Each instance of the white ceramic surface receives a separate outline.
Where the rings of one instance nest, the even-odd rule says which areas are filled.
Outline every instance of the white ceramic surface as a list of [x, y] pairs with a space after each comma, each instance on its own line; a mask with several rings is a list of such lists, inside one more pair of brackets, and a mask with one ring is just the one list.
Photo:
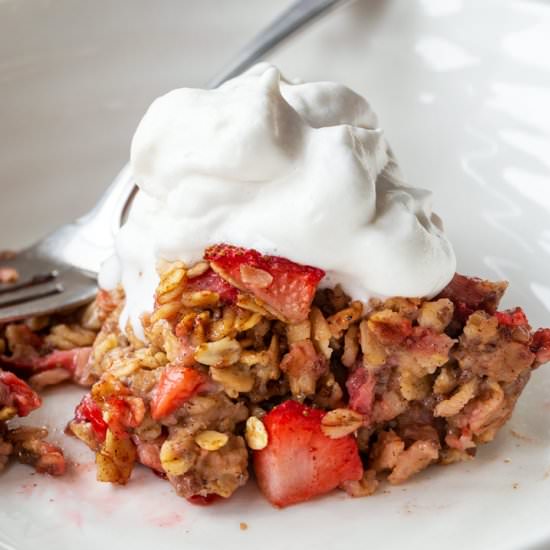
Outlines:
[[[550, 3], [540, 0], [357, 0], [311, 28], [271, 57], [288, 75], [339, 80], [369, 96], [410, 181], [434, 190], [436, 209], [445, 220], [463, 272], [513, 281], [504, 305], [523, 304], [535, 326], [550, 322]], [[414, 548], [542, 550], [550, 547], [550, 367], [535, 373], [508, 427], [471, 463], [430, 469], [405, 486], [392, 488], [367, 499], [353, 500], [340, 494], [281, 511], [272, 509], [251, 486], [228, 502], [208, 508], [197, 508], [174, 496], [168, 485], [141, 468], [126, 489], [95, 484], [91, 453], [63, 435], [61, 430], [79, 396], [79, 389], [64, 387], [49, 393], [46, 406], [27, 420], [57, 426], [54, 438], [66, 447], [70, 459], [81, 464], [61, 481], [35, 475], [24, 466], [13, 466], [0, 476], [0, 550], [128, 548], [261, 549]], [[234, 49], [287, 3], [264, 0], [200, 1], [94, 0], [0, 0], [0, 248], [25, 244], [48, 229], [85, 211], [126, 159], [130, 136], [143, 110], [154, 96], [175, 86], [203, 84]], [[249, 524], [246, 531], [239, 530], [240, 521]]]

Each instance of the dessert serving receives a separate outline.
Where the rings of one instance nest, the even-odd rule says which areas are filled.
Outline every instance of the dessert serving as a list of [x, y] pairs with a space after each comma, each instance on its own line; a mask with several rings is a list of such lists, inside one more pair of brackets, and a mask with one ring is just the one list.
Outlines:
[[550, 359], [550, 329], [532, 330], [523, 309], [499, 310], [507, 284], [457, 274], [455, 256], [438, 217], [431, 210], [429, 192], [408, 186], [366, 100], [337, 83], [289, 83], [272, 66], [261, 64], [214, 90], [178, 89], [156, 100], [140, 123], [132, 143], [131, 165], [140, 192], [117, 239], [117, 253], [103, 267], [97, 299], [82, 311], [2, 327], [0, 387], [0, 461], [12, 455], [52, 474], [64, 472], [62, 451], [46, 442], [44, 431], [8, 426], [7, 421], [40, 405], [39, 397], [16, 374], [37, 388], [67, 380], [90, 386], [66, 428], [95, 452], [98, 480], [121, 484], [130, 482], [133, 469], [140, 463], [171, 483], [178, 494], [196, 504], [229, 497], [253, 475], [266, 499], [282, 508], [340, 488], [352, 496], [373, 495], [381, 483], [400, 484], [429, 466], [473, 459], [478, 445], [490, 442], [508, 419], [533, 369]]

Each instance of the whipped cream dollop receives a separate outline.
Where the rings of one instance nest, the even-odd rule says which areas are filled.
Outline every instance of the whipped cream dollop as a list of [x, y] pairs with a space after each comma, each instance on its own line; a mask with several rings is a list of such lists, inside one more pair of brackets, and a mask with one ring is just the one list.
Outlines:
[[189, 264], [201, 259], [206, 246], [226, 242], [325, 269], [324, 285], [340, 284], [351, 297], [366, 301], [369, 297], [408, 296], [433, 296], [449, 282], [455, 271], [455, 255], [438, 216], [431, 211], [431, 192], [406, 184], [369, 103], [347, 87], [331, 82], [292, 83], [284, 79], [276, 67], [262, 63], [214, 90], [179, 88], [155, 100], [138, 126], [131, 146], [131, 168], [140, 191], [116, 242], [116, 257], [106, 263], [100, 276], [100, 284], [108, 289], [121, 282], [128, 297], [121, 325], [129, 319], [139, 333], [139, 314], [152, 310], [158, 277], [156, 267], [159, 260], [180, 260]]

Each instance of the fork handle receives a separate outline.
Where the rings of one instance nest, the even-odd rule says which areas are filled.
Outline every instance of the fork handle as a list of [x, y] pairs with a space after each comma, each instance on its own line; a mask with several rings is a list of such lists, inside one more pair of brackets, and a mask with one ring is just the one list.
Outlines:
[[[63, 226], [29, 249], [30, 253], [44, 259], [55, 258], [88, 272], [93, 275], [98, 273], [101, 265], [114, 251], [114, 238], [123, 222], [138, 189], [133, 182], [129, 165], [127, 164], [104, 193], [94, 208], [88, 213], [74, 222]], [[297, 0], [249, 42], [228, 65], [227, 68], [210, 81], [208, 87], [214, 88], [248, 68], [288, 37], [313, 19], [324, 13], [343, 0]]]
[[298, 0], [282, 13], [252, 39], [228, 64], [225, 69], [218, 73], [208, 84], [208, 88], [216, 88], [227, 80], [236, 76], [248, 68], [277, 46], [285, 39], [309, 22], [342, 1], [343, 0]]

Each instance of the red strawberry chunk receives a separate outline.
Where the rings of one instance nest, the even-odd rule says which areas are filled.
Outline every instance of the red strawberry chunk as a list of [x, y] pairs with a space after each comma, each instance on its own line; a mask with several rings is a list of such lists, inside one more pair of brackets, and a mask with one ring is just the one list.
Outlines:
[[491, 314], [494, 314], [503, 295], [507, 287], [507, 282], [494, 282], [488, 281], [475, 277], [469, 277], [456, 273], [450, 283], [439, 294], [438, 298], [448, 298], [454, 303], [455, 307], [454, 318], [464, 324], [472, 313], [477, 310], [483, 310]]
[[108, 427], [102, 416], [102, 412], [99, 406], [88, 393], [83, 398], [75, 410], [75, 420], [78, 422], [86, 422], [90, 423], [98, 442], [102, 443], [105, 439], [106, 433]]
[[20, 379], [13, 373], [0, 370], [0, 409], [4, 407], [14, 407], [17, 411], [18, 416], [22, 417], [27, 415], [32, 411], [41, 406], [41, 399], [25, 382]]
[[250, 250], [220, 243], [207, 249], [204, 256], [216, 273], [239, 289], [253, 295], [275, 316], [286, 322], [295, 323], [303, 321], [307, 318], [315, 292], [320, 281], [324, 276], [325, 272], [312, 266], [301, 265], [284, 258], [273, 256], [265, 256], [254, 250]]
[[495, 314], [498, 320], [499, 324], [511, 327], [525, 326], [528, 325], [528, 320], [524, 312], [520, 307], [517, 307], [513, 310], [509, 310], [502, 312], [497, 311]]
[[550, 328], [542, 328], [537, 330], [533, 336], [531, 344], [531, 351], [536, 354], [536, 363], [539, 365], [550, 361]]
[[263, 418], [268, 435], [268, 446], [260, 451], [254, 451], [254, 467], [259, 487], [268, 500], [276, 506], [282, 507], [308, 500], [314, 497], [328, 492], [339, 486], [343, 481], [358, 480], [364, 475], [356, 441], [353, 436], [347, 436], [337, 439], [331, 439], [324, 435], [321, 429], [321, 421], [326, 412], [289, 400], [276, 407]]
[[376, 379], [373, 373], [369, 371], [360, 364], [350, 375], [345, 383], [349, 394], [349, 404], [350, 408], [364, 415], [366, 422], [372, 413], [375, 397], [375, 393]]
[[153, 391], [153, 397], [151, 403], [151, 412], [153, 419], [158, 420], [163, 418], [171, 414], [184, 404], [198, 389], [201, 384], [205, 381], [203, 375], [194, 368], [177, 365], [171, 365], [164, 368], [160, 376], [158, 383]]
[[191, 291], [202, 291], [206, 290], [215, 292], [220, 296], [220, 300], [225, 304], [231, 304], [236, 302], [237, 298], [237, 289], [226, 281], [219, 275], [210, 268], [208, 271], [197, 277], [188, 280], [186, 284], [186, 290]]
[[143, 400], [138, 397], [116, 396], [112, 395], [106, 399], [104, 406], [108, 414], [108, 428], [115, 434], [117, 438], [122, 439], [128, 437], [127, 428], [134, 428], [140, 425], [145, 415], [145, 406]]

